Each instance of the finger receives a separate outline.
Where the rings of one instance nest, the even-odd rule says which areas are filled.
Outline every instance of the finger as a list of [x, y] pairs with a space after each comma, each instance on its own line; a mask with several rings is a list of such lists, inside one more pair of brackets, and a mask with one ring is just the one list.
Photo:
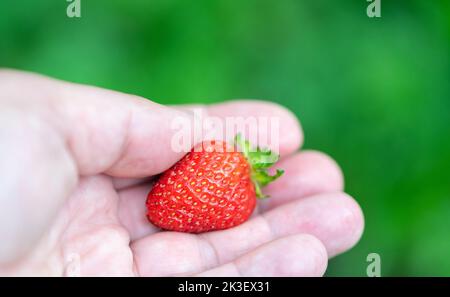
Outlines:
[[[209, 132], [216, 138], [228, 140], [232, 139], [237, 132], [241, 133], [255, 146], [268, 147], [284, 156], [288, 155], [298, 150], [303, 142], [303, 134], [300, 123], [294, 114], [284, 107], [272, 102], [252, 100], [234, 100], [223, 103], [206, 106], [197, 105], [185, 106], [179, 106], [180, 109], [192, 111], [196, 116], [201, 118], [212, 117], [217, 117], [226, 123], [218, 127], [213, 127], [214, 132]], [[244, 120], [245, 124], [242, 124], [238, 119]], [[234, 132], [229, 135], [227, 129]], [[251, 133], [254, 128], [257, 133]]]
[[271, 197], [268, 199], [260, 200], [258, 204], [260, 211], [265, 211], [300, 198], [311, 196], [317, 194], [329, 192], [338, 192], [343, 190], [344, 185], [342, 172], [336, 162], [326, 155], [320, 152], [314, 151], [304, 151], [284, 159], [277, 163], [277, 167], [282, 168], [285, 172], [284, 176], [270, 184], [263, 190], [265, 194]]
[[324, 244], [330, 257], [334, 256], [351, 248], [360, 238], [363, 228], [363, 216], [359, 205], [348, 194], [336, 192], [315, 195], [285, 204], [269, 211], [246, 223], [235, 228], [217, 232], [208, 233], [204, 235], [217, 252], [217, 256], [221, 262], [229, 261], [246, 251], [250, 250], [261, 244], [277, 238], [293, 234], [306, 233], [316, 236]]
[[53, 128], [64, 140], [77, 166], [80, 175], [87, 175], [105, 172], [116, 177], [143, 177], [156, 174], [168, 168], [182, 156], [185, 152], [175, 152], [171, 145], [171, 140], [176, 132], [171, 125], [174, 119], [182, 120], [189, 125], [193, 118], [187, 113], [173, 108], [169, 108], [139, 97], [103, 89], [64, 82], [29, 73], [3, 70], [0, 74], [0, 81], [2, 85], [2, 96], [17, 108], [30, 110]]
[[196, 276], [217, 277], [289, 277], [295, 276], [299, 277], [316, 276], [321, 276], [325, 273], [328, 259], [326, 249], [320, 241], [311, 235], [302, 234], [281, 238], [265, 244], [231, 262], [199, 274]]
[[[276, 118], [280, 123], [279, 128], [274, 133], [279, 137], [279, 148], [272, 148], [276, 151], [281, 150], [282, 155], [288, 155], [296, 151], [300, 146], [303, 141], [303, 134], [299, 123], [295, 116], [290, 111], [283, 107], [274, 103], [252, 100], [237, 100], [225, 103], [207, 106], [201, 105], [181, 105], [176, 107], [179, 109], [189, 111], [193, 114], [199, 117], [198, 121], [203, 123], [207, 117], [218, 117], [225, 128], [229, 119], [235, 119], [240, 117], [244, 119], [255, 118], [255, 119], [264, 118]], [[259, 143], [270, 136], [270, 127], [264, 128], [263, 125], [258, 125], [257, 135], [253, 135], [252, 144], [256, 145], [265, 146]], [[114, 179], [117, 190], [142, 183], [141, 179], [120, 179]], [[227, 137], [225, 132], [220, 129], [214, 133], [216, 139], [223, 139]], [[243, 128], [236, 124], [234, 133], [241, 132], [246, 132], [237, 128]], [[208, 133], [202, 131], [206, 138]], [[268, 144], [277, 145], [277, 143], [273, 142]], [[253, 122], [248, 121], [248, 127]]]
[[[343, 193], [327, 193], [306, 198], [278, 207], [239, 226], [230, 229], [197, 235], [173, 232], [162, 232], [134, 241], [132, 247], [141, 264], [140, 268], [144, 273], [151, 273], [153, 269], [166, 275], [173, 274], [189, 274], [198, 273], [229, 262], [265, 243], [287, 236], [306, 233], [317, 237], [325, 246], [330, 257], [351, 248], [360, 238], [363, 228], [363, 218], [360, 208], [352, 198]], [[157, 260], [162, 258], [166, 259], [163, 263]], [[144, 263], [152, 263], [151, 266]]]

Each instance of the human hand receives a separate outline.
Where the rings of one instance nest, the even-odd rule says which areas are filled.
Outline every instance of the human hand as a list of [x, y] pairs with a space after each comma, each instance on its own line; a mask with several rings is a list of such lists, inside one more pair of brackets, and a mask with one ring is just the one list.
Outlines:
[[184, 233], [159, 231], [146, 220], [145, 198], [151, 186], [151, 177], [167, 169], [184, 155], [171, 150], [171, 138], [175, 132], [170, 128], [170, 121], [175, 117], [185, 117], [190, 123], [194, 120], [190, 114], [178, 108], [165, 107], [135, 96], [55, 80], [32, 74], [2, 69], [0, 73], [0, 219], [0, 275], [90, 275], [157, 276], [180, 275], [221, 276], [320, 276], [325, 272], [328, 259], [352, 247], [360, 238], [363, 228], [363, 216], [357, 203], [343, 192], [342, 174], [335, 162], [322, 153], [311, 151], [297, 152], [303, 140], [301, 128], [294, 116], [285, 109], [275, 104], [255, 101], [237, 101], [202, 107], [208, 114], [220, 117], [233, 116], [275, 116], [280, 118], [280, 151], [282, 159], [276, 166], [285, 170], [285, 175], [264, 190], [272, 198], [258, 202], [258, 207], [250, 220], [235, 228], [196, 235]]

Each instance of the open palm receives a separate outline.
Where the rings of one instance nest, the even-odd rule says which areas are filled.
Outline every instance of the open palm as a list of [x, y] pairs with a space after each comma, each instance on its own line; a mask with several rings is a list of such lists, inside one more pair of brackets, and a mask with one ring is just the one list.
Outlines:
[[267, 187], [264, 192], [272, 198], [258, 202], [258, 208], [248, 222], [231, 229], [206, 233], [199, 235], [161, 231], [147, 222], [145, 215], [145, 200], [152, 183], [152, 177], [173, 165], [184, 154], [172, 152], [171, 145], [172, 130], [170, 123], [174, 117], [183, 117], [192, 123], [194, 119], [186, 107], [169, 108], [135, 96], [58, 81], [35, 75], [3, 69], [0, 73], [1, 128], [0, 133], [0, 171], [3, 178], [0, 182], [0, 235], [3, 239], [0, 248], [0, 275], [126, 275], [160, 276], [173, 275], [237, 276], [314, 276], [323, 275], [329, 258], [352, 247], [360, 238], [363, 227], [363, 218], [359, 207], [354, 200], [343, 192], [342, 174], [335, 162], [322, 153], [311, 151], [297, 152], [303, 138], [300, 126], [294, 116], [287, 110], [271, 103], [256, 101], [235, 101], [201, 108], [208, 114], [223, 118], [231, 116], [255, 116], [278, 117], [280, 121], [280, 152], [282, 159], [277, 166], [285, 170], [285, 176]]

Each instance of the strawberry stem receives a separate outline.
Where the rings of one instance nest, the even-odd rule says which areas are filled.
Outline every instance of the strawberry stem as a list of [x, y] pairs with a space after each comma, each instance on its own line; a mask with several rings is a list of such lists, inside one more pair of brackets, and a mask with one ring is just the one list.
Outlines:
[[267, 185], [282, 176], [284, 172], [283, 170], [277, 169], [275, 175], [270, 175], [267, 170], [275, 163], [279, 160], [279, 155], [274, 153], [267, 149], [261, 149], [257, 146], [256, 150], [252, 149], [250, 142], [242, 138], [240, 134], [237, 134], [234, 141], [236, 146], [237, 146], [242, 150], [242, 154], [246, 157], [251, 167], [251, 177], [255, 187], [255, 191], [257, 198], [266, 198], [270, 197], [263, 194], [261, 188]]

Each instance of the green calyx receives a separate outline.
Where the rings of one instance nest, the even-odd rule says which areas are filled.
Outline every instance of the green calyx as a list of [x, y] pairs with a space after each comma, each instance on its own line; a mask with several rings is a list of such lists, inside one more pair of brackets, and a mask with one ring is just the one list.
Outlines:
[[245, 156], [251, 167], [251, 178], [254, 184], [256, 196], [261, 199], [270, 197], [263, 194], [261, 188], [267, 185], [282, 176], [284, 172], [283, 170], [277, 169], [275, 175], [270, 175], [267, 170], [275, 163], [279, 160], [279, 155], [274, 153], [269, 150], [265, 149], [261, 149], [257, 146], [256, 150], [251, 148], [250, 142], [242, 138], [240, 134], [237, 134], [234, 141], [235, 145], [239, 147], [243, 155]]

